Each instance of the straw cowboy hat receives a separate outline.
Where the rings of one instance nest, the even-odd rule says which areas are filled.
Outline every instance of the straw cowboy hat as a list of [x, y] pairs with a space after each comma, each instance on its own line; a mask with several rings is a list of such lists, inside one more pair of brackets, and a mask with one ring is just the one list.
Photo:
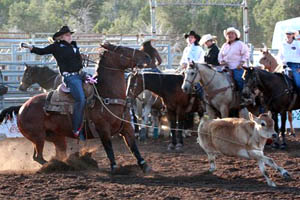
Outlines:
[[56, 40], [54, 39], [66, 33], [70, 33], [73, 34], [74, 32], [70, 30], [68, 26], [64, 26], [52, 36], [53, 40]]
[[224, 32], [224, 37], [226, 38], [227, 33], [231, 32], [235, 33], [238, 39], [240, 39], [241, 35], [240, 31], [237, 29], [233, 27], [231, 27], [227, 28], [226, 30], [224, 30], [223, 34]]
[[214, 36], [210, 35], [212, 34], [205, 34], [207, 35], [203, 35], [200, 41], [200, 45], [202, 46], [203, 45], [208, 41], [210, 40], [214, 40], [218, 37]]

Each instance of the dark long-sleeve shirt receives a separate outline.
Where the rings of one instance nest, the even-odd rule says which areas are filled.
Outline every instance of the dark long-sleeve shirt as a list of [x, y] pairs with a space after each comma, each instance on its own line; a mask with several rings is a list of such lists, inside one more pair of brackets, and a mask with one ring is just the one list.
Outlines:
[[53, 54], [56, 60], [59, 67], [59, 70], [61, 74], [64, 72], [78, 72], [83, 67], [82, 63], [82, 59], [79, 50], [75, 41], [72, 41], [71, 44], [65, 41], [59, 41], [61, 42], [56, 42], [47, 46], [48, 47], [42, 48], [35, 47], [30, 51], [33, 53], [40, 55]]
[[219, 64], [218, 59], [219, 49], [216, 44], [212, 44], [208, 49], [209, 49], [207, 53], [204, 57], [205, 62], [208, 64], [213, 64], [211, 65], [218, 66]]

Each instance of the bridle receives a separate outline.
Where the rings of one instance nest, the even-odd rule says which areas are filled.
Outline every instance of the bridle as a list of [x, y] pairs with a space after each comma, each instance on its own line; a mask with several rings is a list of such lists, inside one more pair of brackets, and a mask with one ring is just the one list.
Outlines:
[[[130, 68], [134, 69], [132, 68], [136, 67], [133, 65], [135, 64], [133, 60], [134, 60], [134, 57], [136, 53], [136, 49], [134, 47], [133, 49], [133, 53], [131, 59], [131, 64]], [[122, 46], [118, 45], [114, 47], [116, 48], [113, 49], [113, 52], [117, 52], [116, 51], [119, 47], [122, 48]]]
[[[192, 69], [196, 69], [196, 71], [192, 79], [193, 80], [186, 80], [188, 79], [184, 80], [189, 83], [191, 86], [191, 87], [195, 85], [195, 82], [194, 84], [197, 75], [199, 74], [201, 78], [201, 76], [201, 74], [199, 68], [194, 66], [195, 67], [189, 67]], [[209, 80], [207, 84], [202, 84], [203, 89], [204, 88], [211, 84], [211, 83], [213, 80], [217, 72], [218, 71], [213, 70], [214, 72], [214, 74], [213, 74], [211, 79]], [[201, 81], [201, 80], [200, 78], [200, 83]]]

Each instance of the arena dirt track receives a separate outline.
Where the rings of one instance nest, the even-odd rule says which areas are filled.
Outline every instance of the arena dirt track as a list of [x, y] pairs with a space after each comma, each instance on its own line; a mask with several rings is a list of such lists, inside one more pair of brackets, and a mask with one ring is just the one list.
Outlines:
[[[2, 147], [10, 143], [18, 144], [11, 151], [8, 157], [2, 158], [2, 162], [8, 162], [9, 157], [14, 161], [19, 158], [24, 160], [18, 162], [20, 170], [0, 171], [0, 199], [22, 199], [26, 198], [35, 199], [156, 199], [176, 200], [181, 199], [300, 199], [300, 137], [294, 138], [288, 136], [288, 149], [284, 151], [266, 148], [265, 153], [273, 158], [275, 162], [289, 171], [294, 179], [287, 181], [275, 171], [267, 167], [270, 177], [277, 184], [277, 188], [268, 187], [264, 178], [261, 174], [255, 161], [251, 161], [221, 156], [217, 159], [217, 170], [212, 174], [207, 172], [208, 166], [207, 157], [196, 142], [196, 136], [185, 139], [184, 153], [170, 153], [165, 150], [169, 140], [162, 138], [156, 141], [150, 140], [145, 143], [138, 143], [142, 154], [154, 171], [150, 174], [145, 176], [137, 166], [136, 161], [127, 149], [122, 139], [116, 137], [113, 141], [117, 162], [122, 167], [117, 175], [109, 175], [109, 163], [100, 141], [92, 140], [87, 143], [91, 147], [99, 147], [92, 157], [98, 162], [99, 170], [73, 171], [47, 174], [31, 171], [39, 168], [37, 164], [32, 165], [31, 157], [33, 149], [30, 143], [24, 139], [18, 139], [0, 142]], [[68, 152], [76, 151], [78, 147], [75, 140], [70, 140]], [[45, 153], [47, 158], [53, 154], [53, 146], [47, 143]], [[15, 161], [12, 167], [17, 165]]]

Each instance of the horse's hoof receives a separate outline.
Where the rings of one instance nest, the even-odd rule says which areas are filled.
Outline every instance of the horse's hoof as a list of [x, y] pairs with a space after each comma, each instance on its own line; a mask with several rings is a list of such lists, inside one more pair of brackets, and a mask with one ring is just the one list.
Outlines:
[[42, 165], [43, 165], [47, 163], [47, 161], [42, 158], [37, 158], [33, 157], [33, 160], [37, 162]]
[[150, 172], [151, 172], [152, 169], [151, 168], [147, 163], [145, 163], [142, 165], [142, 169], [143, 173], [148, 174]]
[[284, 178], [287, 179], [291, 179], [291, 177], [289, 173], [288, 172], [284, 172], [283, 175]]
[[176, 149], [175, 147], [176, 151], [182, 151], [183, 147], [183, 144], [179, 143], [177, 144], [176, 145]]
[[274, 182], [270, 180], [269, 182], [268, 180], [268, 185], [272, 187], [277, 187], [275, 183]]
[[287, 144], [285, 143], [284, 143], [280, 145], [280, 149], [283, 150], [287, 148]]
[[271, 146], [272, 148], [279, 149], [279, 147], [280, 147], [278, 143], [273, 143]]
[[289, 134], [294, 137], [296, 137], [296, 134], [294, 133]]
[[175, 149], [175, 145], [172, 143], [171, 142], [168, 146], [168, 151], [171, 151]]
[[117, 170], [117, 165], [112, 165], [111, 168], [111, 174], [115, 174]]

